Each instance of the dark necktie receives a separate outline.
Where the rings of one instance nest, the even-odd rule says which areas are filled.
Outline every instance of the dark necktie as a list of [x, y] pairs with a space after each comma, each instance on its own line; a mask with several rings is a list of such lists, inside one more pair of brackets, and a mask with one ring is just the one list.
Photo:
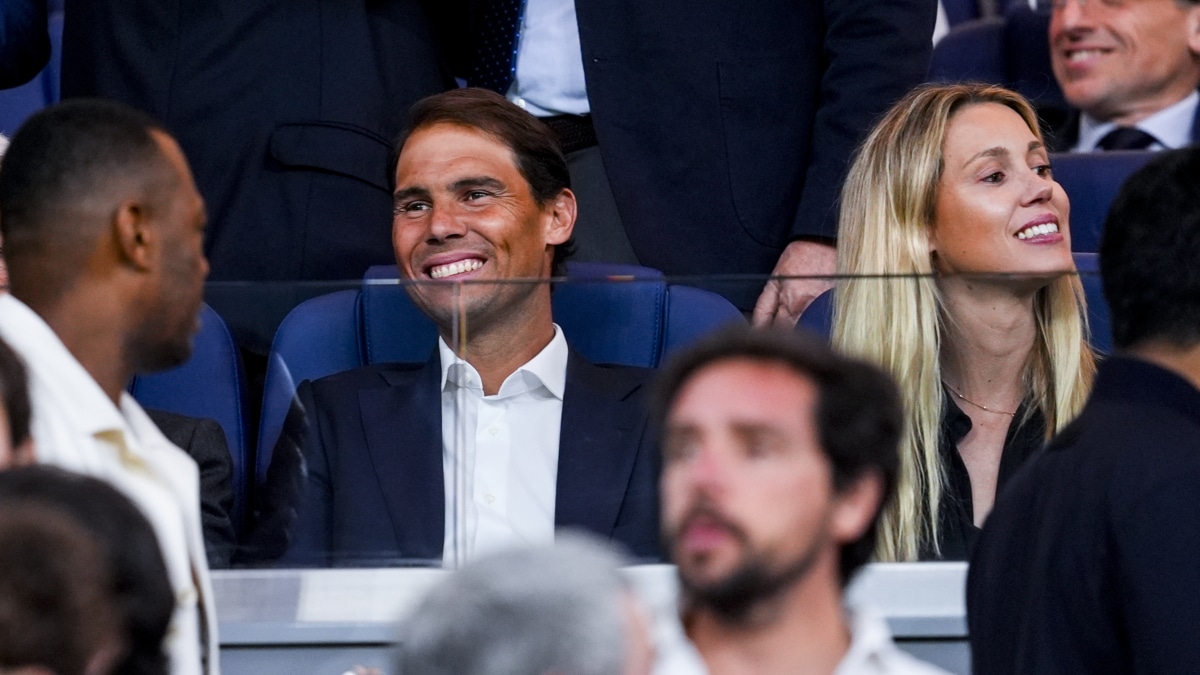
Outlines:
[[1112, 150], [1144, 150], [1159, 141], [1153, 136], [1135, 127], [1118, 127], [1106, 135], [1097, 143], [1097, 148], [1107, 151]]
[[468, 86], [487, 88], [505, 95], [514, 78], [517, 45], [521, 14], [524, 8], [524, 0], [488, 0], [484, 4], [478, 32], [476, 36], [468, 80]]

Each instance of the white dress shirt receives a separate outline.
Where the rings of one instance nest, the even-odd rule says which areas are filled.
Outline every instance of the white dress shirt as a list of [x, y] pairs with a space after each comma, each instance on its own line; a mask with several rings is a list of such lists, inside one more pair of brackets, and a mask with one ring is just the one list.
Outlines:
[[[480, 376], [473, 366], [456, 356], [446, 343], [439, 339], [441, 367], [443, 462], [446, 501], [444, 559], [446, 565], [456, 566], [487, 552], [517, 544], [539, 544], [553, 541], [559, 440], [568, 353], [567, 344], [560, 328], [555, 324], [553, 339], [540, 353], [506, 378], [496, 395], [484, 396]], [[460, 460], [462, 494], [468, 498], [456, 501], [456, 464]], [[460, 529], [462, 546], [456, 559], [456, 524]]]
[[[119, 407], [114, 404], [39, 315], [11, 295], [0, 295], [0, 335], [23, 360], [28, 370], [32, 412], [31, 429], [38, 461], [106, 480], [131, 499], [146, 517], [156, 533], [176, 602], [164, 648], [170, 660], [170, 672], [176, 675], [219, 674], [216, 622], [200, 521], [198, 469], [193, 459], [166, 439], [130, 394], [123, 393]], [[202, 667], [207, 654], [207, 668]]]
[[[1192, 145], [1191, 137], [1198, 104], [1200, 104], [1200, 93], [1194, 91], [1179, 102], [1153, 114], [1134, 125], [1139, 129], [1155, 137], [1159, 141], [1149, 146], [1149, 150], [1175, 149]], [[1072, 151], [1079, 152], [1095, 151], [1101, 139], [1118, 127], [1115, 122], [1099, 122], [1085, 113], [1080, 115], [1079, 139]]]
[[[832, 675], [949, 675], [945, 670], [919, 660], [895, 646], [885, 621], [867, 610], [847, 610], [851, 636], [850, 646]], [[687, 639], [677, 616], [657, 626], [655, 632], [659, 643], [654, 675], [706, 675], [708, 671], [698, 651]]]
[[539, 117], [567, 114], [583, 115], [589, 113], [590, 107], [587, 97], [582, 54], [574, 0], [528, 0], [522, 17], [517, 50], [515, 78], [507, 97], [519, 106]]

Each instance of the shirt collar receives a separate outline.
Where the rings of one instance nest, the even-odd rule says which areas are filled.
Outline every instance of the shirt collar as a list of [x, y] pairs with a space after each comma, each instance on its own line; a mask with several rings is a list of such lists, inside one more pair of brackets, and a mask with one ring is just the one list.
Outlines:
[[877, 672], [879, 666], [867, 667], [873, 662], [877, 663], [884, 659], [894, 648], [889, 629], [883, 619], [867, 610], [856, 609], [846, 611], [851, 634], [851, 643], [849, 649], [839, 664], [836, 673]]
[[[501, 397], [516, 395], [542, 386], [555, 398], [562, 400], [565, 392], [568, 346], [560, 327], [554, 323], [554, 337], [537, 355], [506, 378], [497, 395]], [[458, 356], [443, 339], [439, 337], [438, 346], [441, 371], [440, 388], [444, 393], [450, 385], [482, 391], [481, 379], [473, 366]]]
[[[1180, 101], [1151, 115], [1137, 123], [1136, 127], [1154, 136], [1158, 141], [1151, 149], [1173, 149], [1188, 146], [1191, 142], [1191, 135], [1197, 109], [1200, 104], [1200, 92], [1192, 91], [1189, 95]], [[1100, 122], [1084, 112], [1080, 117], [1079, 141], [1074, 151], [1094, 151], [1101, 139], [1119, 126], [1113, 122]]]
[[10, 294], [0, 294], [0, 316], [4, 316], [9, 330], [0, 330], [0, 334], [22, 357], [30, 371], [31, 386], [41, 386], [52, 390], [56, 400], [71, 402], [56, 413], [70, 419], [77, 431], [96, 437], [116, 431], [127, 433], [127, 425], [122, 413], [62, 342], [50, 326], [33, 310]]

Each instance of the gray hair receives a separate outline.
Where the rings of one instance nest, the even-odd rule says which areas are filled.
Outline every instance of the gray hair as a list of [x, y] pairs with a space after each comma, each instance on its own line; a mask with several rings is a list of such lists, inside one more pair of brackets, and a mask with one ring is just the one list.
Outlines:
[[618, 569], [623, 560], [606, 546], [581, 536], [559, 536], [556, 546], [514, 549], [486, 556], [460, 569], [439, 583], [399, 625], [395, 675], [537, 675], [554, 672], [576, 675], [620, 675], [627, 650], [623, 601], [630, 588]]

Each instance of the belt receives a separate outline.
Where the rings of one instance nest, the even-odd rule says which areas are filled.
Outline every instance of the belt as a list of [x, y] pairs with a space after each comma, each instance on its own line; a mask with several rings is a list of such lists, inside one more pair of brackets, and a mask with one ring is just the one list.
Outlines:
[[558, 139], [564, 155], [580, 150], [598, 145], [593, 123], [590, 115], [573, 115], [565, 114], [540, 118], [554, 133]]

